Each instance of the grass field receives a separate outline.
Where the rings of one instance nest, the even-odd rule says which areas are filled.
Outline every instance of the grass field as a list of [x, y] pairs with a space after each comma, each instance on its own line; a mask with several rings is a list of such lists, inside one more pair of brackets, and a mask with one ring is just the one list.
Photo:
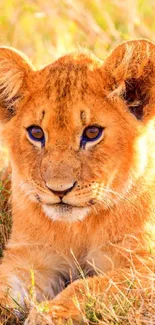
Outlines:
[[[155, 0], [52, 0], [0, 0], [0, 45], [12, 46], [24, 52], [38, 68], [47, 64], [64, 54], [75, 50], [81, 47], [85, 47], [92, 51], [99, 57], [104, 59], [108, 55], [109, 51], [122, 41], [139, 38], [147, 38], [155, 42]], [[108, 307], [103, 304], [101, 297], [93, 297], [88, 296], [88, 302], [85, 309], [85, 324], [121, 325], [155, 325], [155, 291], [154, 284], [152, 281], [152, 291], [150, 296], [145, 288], [136, 286], [134, 293], [126, 297], [120, 293], [117, 297], [113, 306], [109, 303]], [[8, 187], [0, 179], [0, 257], [2, 254], [2, 249], [8, 237], [11, 227], [11, 223], [10, 212], [6, 212], [7, 206], [4, 198], [8, 195]], [[7, 160], [7, 154], [2, 147], [3, 152], [0, 161], [0, 171]], [[15, 325], [22, 322], [15, 321], [8, 323]], [[0, 319], [0, 325], [7, 322]]]
[[148, 38], [155, 41], [155, 21], [154, 17], [155, 7], [155, 0], [73, 0], [75, 1], [67, 0], [26, 0], [0, 0], [0, 43], [3, 45], [10, 45], [19, 49], [25, 52], [36, 66], [39, 67], [48, 63], [67, 52], [72, 51], [79, 47], [86, 47], [93, 51], [99, 57], [104, 58], [112, 47], [113, 48], [122, 41], [137, 38]]

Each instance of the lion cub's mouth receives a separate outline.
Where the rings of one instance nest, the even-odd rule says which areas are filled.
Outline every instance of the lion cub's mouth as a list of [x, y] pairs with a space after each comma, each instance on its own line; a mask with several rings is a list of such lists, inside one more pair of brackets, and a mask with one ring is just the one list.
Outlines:
[[59, 221], [65, 221], [72, 222], [76, 221], [81, 220], [88, 214], [89, 210], [89, 208], [87, 207], [80, 207], [71, 205], [66, 203], [60, 202], [61, 203], [51, 204], [43, 204], [43, 210], [45, 214], [45, 215], [51, 219]]
[[76, 207], [76, 206], [71, 205], [66, 203], [60, 202], [61, 203], [52, 204], [48, 203], [45, 205], [53, 207], [58, 208], [61, 210], [70, 210]]

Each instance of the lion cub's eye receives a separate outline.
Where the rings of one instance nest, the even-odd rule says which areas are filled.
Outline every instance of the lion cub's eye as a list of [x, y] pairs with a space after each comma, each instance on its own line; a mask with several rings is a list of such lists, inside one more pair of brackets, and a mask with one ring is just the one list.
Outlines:
[[41, 127], [36, 126], [34, 125], [35, 126], [31, 126], [27, 128], [27, 131], [30, 138], [34, 141], [40, 142], [43, 146], [45, 143], [45, 138], [44, 133]]
[[86, 128], [83, 133], [81, 141], [81, 146], [85, 146], [87, 142], [90, 142], [98, 140], [101, 136], [102, 134], [103, 128], [99, 126], [90, 126]]

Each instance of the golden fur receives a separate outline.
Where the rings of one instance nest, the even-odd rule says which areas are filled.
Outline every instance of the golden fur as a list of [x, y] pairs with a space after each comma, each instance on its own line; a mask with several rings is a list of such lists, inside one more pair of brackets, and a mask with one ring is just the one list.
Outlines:
[[[133, 265], [141, 272], [147, 273], [153, 266], [155, 214], [154, 192], [155, 188], [155, 132], [154, 127], [155, 105], [155, 47], [150, 41], [140, 40], [125, 43], [117, 47], [107, 59], [103, 62], [86, 52], [68, 54], [37, 72], [23, 55], [11, 49], [0, 48], [0, 98], [1, 102], [0, 113], [2, 138], [9, 151], [12, 169], [12, 203], [13, 225], [12, 233], [0, 268], [1, 304], [12, 304], [10, 296], [6, 296], [6, 289], [10, 289], [10, 294], [22, 304], [30, 299], [31, 277], [34, 272], [36, 298], [39, 302], [49, 298], [49, 322], [56, 324], [60, 317], [63, 324], [69, 317], [80, 323], [80, 314], [73, 298], [76, 293], [82, 310], [85, 299], [85, 280], [74, 281], [80, 277], [75, 259], [86, 275], [91, 275], [100, 269], [101, 275], [86, 278], [90, 290], [104, 292], [108, 285], [108, 278], [102, 274], [109, 272], [109, 277], [123, 278], [123, 270], [129, 272], [131, 256]], [[104, 128], [102, 137], [94, 142], [87, 143], [85, 148], [80, 148], [80, 140], [84, 129], [90, 125], [99, 125]], [[30, 139], [26, 130], [31, 125], [41, 126], [47, 139], [44, 147]], [[25, 324], [48, 324], [33, 308]], [[70, 188], [74, 184], [74, 188], [63, 197], [64, 206], [59, 205], [60, 199], [56, 193]], [[73, 282], [65, 289], [65, 284], [71, 277]], [[51, 192], [50, 188], [57, 192]]]

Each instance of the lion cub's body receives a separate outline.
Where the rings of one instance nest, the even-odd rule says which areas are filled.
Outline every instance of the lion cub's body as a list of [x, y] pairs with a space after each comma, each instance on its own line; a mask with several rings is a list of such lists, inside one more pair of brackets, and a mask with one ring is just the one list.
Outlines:
[[[13, 296], [24, 304], [25, 298], [30, 295], [32, 271], [35, 278], [35, 289], [37, 300], [53, 299], [69, 283], [80, 277], [79, 267], [88, 276], [100, 273], [114, 272], [130, 266], [130, 256], [135, 266], [148, 265], [154, 249], [155, 204], [154, 200], [155, 182], [155, 157], [154, 104], [155, 52], [153, 44], [142, 41], [129, 44], [129, 49], [124, 45], [108, 58], [105, 64], [86, 53], [82, 53], [66, 56], [40, 71], [36, 71], [18, 54], [2, 48], [1, 60], [0, 81], [3, 85], [2, 90], [1, 119], [7, 123], [3, 128], [3, 137], [10, 153], [12, 169], [12, 195], [13, 231], [5, 252], [5, 256], [0, 271], [0, 278], [2, 293], [9, 286]], [[89, 125], [100, 125], [103, 130], [102, 136], [99, 140], [81, 145], [82, 134]], [[44, 147], [30, 139], [27, 130], [30, 125], [38, 125], [43, 129], [46, 140]], [[63, 196], [63, 204], [61, 205], [57, 194], [74, 183], [73, 189]], [[138, 59], [136, 45], [141, 54], [140, 59]], [[9, 70], [9, 81], [7, 75], [7, 63]], [[101, 282], [101, 291], [105, 289]], [[65, 297], [68, 288], [63, 291]]]

